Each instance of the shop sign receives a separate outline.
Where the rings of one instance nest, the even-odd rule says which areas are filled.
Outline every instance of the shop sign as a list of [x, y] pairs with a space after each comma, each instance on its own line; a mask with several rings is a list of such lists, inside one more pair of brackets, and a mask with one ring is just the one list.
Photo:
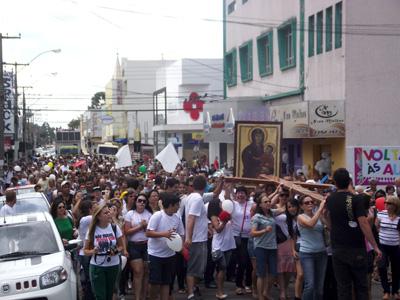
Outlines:
[[5, 101], [4, 102], [4, 134], [6, 134], [10, 135], [14, 134], [14, 113], [13, 109], [14, 95], [14, 85], [13, 74], [10, 72], [4, 72], [3, 76], [4, 84]]
[[204, 139], [204, 133], [202, 132], [193, 132], [192, 135], [192, 140], [199, 141], [203, 141]]
[[376, 147], [354, 147], [354, 163], [355, 185], [368, 185], [372, 179], [375, 179], [379, 185], [393, 184], [396, 178], [400, 176], [400, 147], [382, 146]]
[[300, 103], [285, 105], [274, 106], [270, 107], [270, 120], [274, 122], [283, 122], [283, 138], [302, 138], [309, 137], [308, 114], [308, 102], [302, 102]]
[[309, 122], [310, 130], [310, 137], [314, 137], [318, 138], [323, 137], [345, 137], [345, 124], [344, 101], [309, 101], [309, 114], [310, 118]]

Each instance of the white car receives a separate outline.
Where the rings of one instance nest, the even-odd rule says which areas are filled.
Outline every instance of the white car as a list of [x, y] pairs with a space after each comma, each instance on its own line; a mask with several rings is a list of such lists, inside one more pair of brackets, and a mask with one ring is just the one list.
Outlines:
[[[38, 212], [34, 213], [3, 217], [0, 219], [0, 299], [14, 300], [19, 299], [34, 299], [51, 300], [78, 299], [77, 278], [72, 262], [70, 252], [64, 248], [62, 241], [52, 217], [48, 212]], [[77, 246], [78, 241], [73, 241], [67, 248], [73, 248]]]
[[[17, 201], [15, 205], [16, 214], [24, 214], [34, 212], [49, 212], [50, 205], [46, 197], [43, 193], [35, 192], [31, 193], [27, 193], [17, 194]], [[0, 209], [5, 203], [5, 196], [0, 196]]]

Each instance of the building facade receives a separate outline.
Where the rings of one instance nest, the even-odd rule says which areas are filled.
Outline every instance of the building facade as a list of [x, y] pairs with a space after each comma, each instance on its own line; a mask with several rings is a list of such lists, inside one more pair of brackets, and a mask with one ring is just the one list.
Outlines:
[[329, 173], [336, 168], [346, 166], [354, 171], [354, 149], [361, 145], [398, 146], [400, 141], [393, 138], [398, 119], [394, 116], [400, 107], [395, 91], [399, 78], [397, 53], [400, 49], [400, 42], [396, 37], [396, 30], [387, 25], [397, 23], [394, 11], [399, 11], [400, 3], [388, 0], [383, 8], [377, 1], [339, 1], [325, 0], [321, 1], [237, 0], [224, 0], [224, 71], [226, 101], [247, 97], [263, 103], [269, 121], [283, 121], [283, 148], [291, 170], [302, 170], [310, 176], [318, 170], [318, 162], [324, 161], [329, 162]]
[[223, 80], [220, 75], [223, 69], [223, 63], [221, 59], [197, 59], [185, 58], [174, 62], [161, 68], [157, 72], [157, 93], [154, 98], [154, 125], [153, 129], [156, 142], [155, 152], [159, 152], [169, 142], [173, 142], [178, 150], [178, 155], [188, 160], [199, 157], [209, 157], [209, 150], [208, 143], [204, 142], [203, 125], [203, 111], [205, 103], [223, 98]]

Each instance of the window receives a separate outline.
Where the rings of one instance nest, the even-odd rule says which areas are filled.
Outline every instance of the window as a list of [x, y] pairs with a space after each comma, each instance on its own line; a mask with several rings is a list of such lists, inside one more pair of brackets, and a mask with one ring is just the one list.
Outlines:
[[234, 12], [235, 10], [236, 5], [236, 1], [232, 1], [228, 6], [228, 14], [230, 14]]
[[237, 68], [236, 59], [237, 53], [236, 49], [232, 50], [226, 54], [225, 59], [225, 68], [226, 72], [225, 77], [226, 82], [229, 87], [234, 86], [237, 84]]
[[315, 19], [314, 15], [313, 15], [309, 17], [308, 26], [308, 56], [310, 57], [314, 55], [315, 34]]
[[317, 54], [321, 54], [323, 51], [323, 11], [321, 11], [317, 13], [317, 22], [316, 26], [317, 30], [317, 47], [316, 52]]
[[278, 38], [279, 54], [280, 66], [281, 70], [285, 70], [296, 66], [296, 19], [294, 18], [284, 23], [278, 27]]
[[271, 31], [262, 35], [257, 38], [257, 49], [258, 57], [259, 73], [261, 77], [268, 76], [266, 75], [271, 75], [273, 72], [273, 32]]
[[341, 48], [342, 44], [342, 2], [340, 2], [335, 5], [335, 48]]
[[325, 49], [327, 52], [331, 50], [332, 50], [332, 7], [330, 7], [326, 9], [326, 14], [325, 19], [326, 17], [325, 26]]
[[239, 48], [240, 64], [241, 78], [242, 82], [246, 82], [252, 80], [253, 78], [253, 73], [252, 52], [252, 41], [248, 41], [250, 42], [247, 42]]

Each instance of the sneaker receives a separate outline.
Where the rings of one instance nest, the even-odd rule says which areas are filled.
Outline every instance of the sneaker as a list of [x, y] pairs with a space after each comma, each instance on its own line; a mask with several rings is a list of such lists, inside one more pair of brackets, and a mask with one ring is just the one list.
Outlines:
[[194, 295], [198, 297], [201, 297], [201, 293], [199, 287], [197, 286], [195, 286], [193, 290]]

